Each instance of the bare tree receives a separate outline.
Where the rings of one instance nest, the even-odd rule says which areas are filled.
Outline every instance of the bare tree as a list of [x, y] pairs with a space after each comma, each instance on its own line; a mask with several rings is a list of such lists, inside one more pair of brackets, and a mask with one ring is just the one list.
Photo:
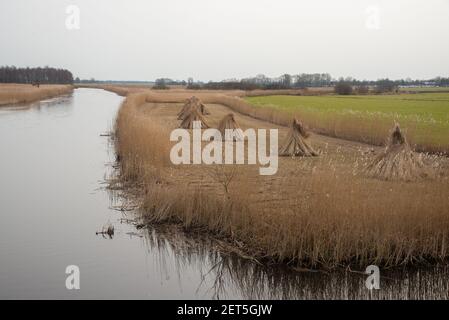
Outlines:
[[223, 187], [225, 194], [229, 196], [230, 186], [233, 181], [237, 175], [238, 171], [236, 165], [232, 165], [220, 164], [221, 165], [216, 165], [212, 166], [208, 172], [211, 177]]

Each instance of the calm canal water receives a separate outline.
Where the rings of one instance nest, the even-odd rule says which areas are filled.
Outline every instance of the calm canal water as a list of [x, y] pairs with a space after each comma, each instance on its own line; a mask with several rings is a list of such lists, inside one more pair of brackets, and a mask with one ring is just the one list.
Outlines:
[[[223, 256], [215, 251], [207, 239], [194, 239], [168, 227], [162, 227], [138, 230], [122, 219], [133, 218], [132, 213], [115, 210], [121, 199], [105, 189], [105, 179], [111, 174], [114, 154], [108, 138], [100, 135], [111, 130], [122, 98], [112, 93], [93, 89], [77, 89], [72, 95], [25, 106], [8, 106], [0, 108], [0, 299], [27, 298], [47, 299], [108, 298], [178, 299], [243, 298], [310, 299], [395, 298], [449, 298], [448, 271], [446, 267], [421, 270], [382, 273], [381, 289], [373, 293], [365, 288], [365, 276], [353, 273], [326, 274], [320, 273], [293, 273], [278, 267], [261, 267], [235, 257]], [[65, 269], [69, 265], [77, 265], [80, 269], [80, 290], [67, 290]], [[112, 239], [95, 234], [109, 223], [115, 226], [115, 234]]]

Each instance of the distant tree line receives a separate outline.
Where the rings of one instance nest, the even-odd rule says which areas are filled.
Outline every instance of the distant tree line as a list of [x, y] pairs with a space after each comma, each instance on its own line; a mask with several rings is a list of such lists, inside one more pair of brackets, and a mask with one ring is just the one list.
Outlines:
[[242, 79], [231, 79], [220, 81], [212, 81], [205, 83], [199, 82], [195, 82], [190, 78], [186, 85], [188, 89], [232, 90], [254, 90], [258, 89], [262, 90], [277, 89], [300, 89], [312, 87], [334, 87], [335, 93], [346, 95], [355, 93], [362, 94], [366, 94], [370, 92], [377, 93], [396, 92], [399, 87], [416, 86], [449, 86], [449, 78], [443, 78], [439, 77], [428, 80], [417, 80], [407, 79], [393, 80], [387, 79], [369, 80], [358, 80], [350, 77], [346, 78], [333, 79], [329, 73], [318, 73], [310, 74], [302, 73], [296, 75], [284, 74], [278, 77], [271, 78], [261, 74], [255, 77]]
[[163, 89], [167, 89], [169, 85], [170, 86], [177, 86], [175, 85], [186, 86], [187, 84], [188, 83], [184, 80], [178, 81], [180, 80], [175, 80], [168, 78], [157, 78], [155, 82], [155, 87]]
[[19, 68], [12, 66], [4, 66], [0, 68], [0, 83], [9, 83], [50, 84], [73, 84], [73, 76], [71, 72], [65, 69], [60, 69], [48, 67], [26, 68]]
[[89, 79], [82, 79], [76, 78], [74, 83], [87, 83], [130, 84], [153, 85], [153, 89], [168, 89], [172, 86], [186, 86], [188, 89], [197, 90], [203, 89], [208, 90], [242, 90], [246, 91], [257, 90], [296, 89], [304, 89], [312, 87], [332, 87], [337, 94], [347, 95], [356, 93], [359, 94], [396, 92], [400, 87], [415, 86], [449, 86], [449, 78], [438, 77], [430, 80], [413, 80], [409, 78], [397, 80], [384, 79], [374, 80], [359, 80], [351, 77], [335, 79], [329, 73], [301, 73], [296, 75], [284, 74], [278, 77], [268, 77], [262, 74], [253, 77], [241, 79], [230, 79], [219, 81], [211, 81], [207, 82], [195, 81], [192, 77], [186, 80], [175, 80], [168, 78], [158, 78], [155, 82], [141, 81], [100, 81], [93, 78]]
[[220, 90], [247, 90], [245, 91], [259, 89], [260, 87], [259, 85], [252, 83], [248, 83], [236, 81], [218, 82], [211, 82], [213, 81], [206, 83], [202, 84], [196, 83], [188, 84], [187, 88], [190, 89], [197, 89]]
[[449, 77], [447, 78], [438, 77], [434, 79], [436, 85], [438, 86], [445, 87], [449, 86]]
[[316, 87], [327, 87], [332, 85], [332, 77], [328, 74], [303, 74], [305, 73], [296, 75], [284, 74], [279, 77], [273, 78], [269, 78], [262, 74], [257, 75], [256, 77], [243, 79], [239, 80], [235, 79], [231, 79], [217, 82], [212, 81], [204, 84], [189, 82], [187, 88], [196, 89], [234, 90], [254, 90], [259, 89], [263, 90], [284, 89]]
[[385, 93], [398, 92], [399, 86], [398, 82], [387, 79], [380, 79], [376, 81], [358, 81], [351, 78], [340, 78], [334, 85], [334, 90], [336, 94], [343, 95], [350, 95], [354, 93], [361, 94], [367, 94], [371, 92], [379, 94]]
[[102, 81], [98, 81], [94, 79], [96, 78], [85, 79], [81, 79], [78, 77], [76, 77], [74, 81], [74, 83], [84, 84], [88, 84], [99, 83]]
[[307, 74], [303, 73], [296, 76], [294, 76], [295, 82], [294, 81], [295, 86], [300, 88], [315, 87], [328, 87], [332, 85], [332, 79], [331, 75], [327, 73], [319, 74], [318, 73], [314, 74]]

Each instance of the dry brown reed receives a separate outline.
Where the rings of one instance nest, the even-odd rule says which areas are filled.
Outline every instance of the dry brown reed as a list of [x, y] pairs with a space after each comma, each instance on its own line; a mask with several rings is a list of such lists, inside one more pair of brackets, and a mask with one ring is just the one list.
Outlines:
[[294, 119], [290, 130], [286, 140], [280, 148], [279, 153], [280, 156], [292, 156], [290, 157], [301, 156], [307, 157], [314, 156], [318, 156], [318, 153], [315, 151], [307, 140], [309, 136], [302, 123], [298, 120]]
[[169, 140], [170, 132], [167, 128], [159, 124], [153, 122], [149, 119], [141, 116], [138, 107], [145, 102], [146, 96], [144, 93], [134, 93], [128, 95], [121, 107], [117, 117], [115, 133], [116, 137], [116, 150], [121, 166], [121, 176], [126, 180], [147, 179], [149, 175], [154, 178], [154, 168], [161, 168], [170, 164], [169, 156], [170, 148]]
[[201, 115], [209, 115], [210, 113], [207, 109], [205, 105], [197, 98], [193, 95], [192, 97], [188, 99], [180, 111], [179, 111], [177, 115], [178, 120], [183, 120], [195, 112], [197, 112]]
[[[378, 146], [382, 146], [386, 144], [386, 137], [388, 136], [392, 124], [385, 121], [374, 114], [369, 122], [359, 118], [359, 116], [350, 114], [335, 114], [328, 117], [324, 117], [320, 114], [304, 112], [297, 110], [289, 112], [277, 109], [266, 107], [256, 107], [243, 100], [241, 97], [246, 95], [268, 93], [266, 90], [260, 93], [249, 93], [238, 91], [230, 91], [226, 92], [220, 91], [195, 91], [195, 95], [205, 103], [212, 104], [221, 104], [226, 106], [235, 111], [251, 117], [283, 126], [289, 126], [292, 118], [300, 118], [308, 128], [312, 132], [338, 138], [365, 143]], [[436, 144], [432, 139], [426, 141], [422, 139], [422, 134], [418, 137], [418, 132], [415, 127], [409, 125], [406, 129], [410, 145], [418, 152], [441, 153], [445, 154], [449, 153], [447, 146], [445, 145]], [[182, 90], [174, 90], [169, 92], [147, 91], [147, 102], [162, 102], [179, 103], [184, 101], [192, 95], [192, 91]], [[128, 89], [134, 92], [139, 89]], [[418, 140], [424, 142], [416, 143]]]
[[69, 85], [40, 85], [39, 87], [28, 84], [0, 84], [0, 106], [2, 105], [22, 103], [28, 103], [46, 99], [62, 95], [71, 93], [73, 90], [73, 86]]
[[[195, 91], [180, 89], [171, 90], [167, 92], [147, 90], [148, 94], [147, 102], [182, 102], [191, 96], [192, 92], [206, 103], [223, 104], [235, 111], [255, 118], [283, 126], [289, 126], [291, 119], [296, 117], [302, 119], [309, 129], [316, 133], [338, 138], [365, 143], [378, 146], [382, 146], [386, 144], [385, 138], [388, 134], [392, 124], [386, 121], [378, 115], [373, 114], [369, 121], [355, 114], [335, 114], [325, 117], [321, 114], [306, 112], [299, 110], [286, 111], [267, 107], [256, 107], [246, 102], [240, 97], [251, 96], [276, 95], [322, 95], [331, 93], [330, 88], [312, 88], [308, 90], [256, 90], [252, 91], [230, 90], [195, 90]], [[417, 151], [438, 154], [449, 154], [448, 146], [434, 141], [432, 138], [426, 139], [422, 137], [422, 131], [410, 123], [406, 129], [410, 145]], [[112, 91], [125, 95], [130, 92], [137, 92], [146, 89], [133, 86], [97, 86], [103, 89]]]
[[[242, 131], [239, 125], [236, 121], [233, 113], [229, 113], [223, 117], [219, 123], [217, 128], [220, 132], [223, 140], [226, 141], [240, 141], [244, 140], [243, 132]], [[228, 131], [231, 130], [233, 131]]]
[[194, 122], [199, 122], [201, 128], [206, 129], [204, 128], [209, 128], [209, 126], [201, 113], [200, 109], [197, 109], [193, 108], [185, 115], [184, 116], [183, 120], [181, 121], [180, 128], [189, 129], [193, 129], [194, 127]]
[[[237, 112], [262, 120], [283, 126], [289, 126], [292, 118], [300, 118], [307, 126], [313, 132], [339, 138], [366, 143], [379, 146], [385, 144], [385, 139], [390, 129], [390, 125], [384, 121], [377, 121], [374, 119], [368, 122], [360, 120], [357, 116], [349, 115], [335, 115], [325, 118], [318, 114], [306, 113], [297, 110], [293, 112], [288, 112], [276, 109], [265, 107], [256, 107], [250, 104], [241, 98], [245, 96], [253, 96], [275, 94], [295, 94], [308, 95], [325, 94], [327, 91], [320, 92], [303, 90], [291, 90], [287, 92], [286, 90], [257, 90], [249, 92], [234, 90], [236, 91], [217, 91], [197, 90], [194, 94], [205, 103], [214, 104], [222, 104]], [[172, 90], [165, 92], [151, 90], [147, 90], [147, 102], [161, 102], [180, 103], [191, 97], [193, 91], [183, 90]], [[129, 87], [103, 86], [96, 86], [102, 89], [109, 90], [125, 96], [128, 92], [136, 92], [144, 90], [139, 88]], [[441, 152], [447, 150], [444, 148], [430, 144], [420, 144], [415, 146], [416, 151]], [[408, 128], [409, 139], [413, 142], [414, 132], [413, 128]]]
[[[446, 210], [448, 202], [447, 193], [442, 187], [448, 188], [448, 184], [439, 184], [437, 191], [432, 184], [420, 185], [407, 185], [393, 184], [387, 189], [381, 184], [354, 179], [349, 176], [336, 177], [333, 173], [325, 170], [313, 175], [301, 176], [301, 182], [296, 184], [300, 197], [296, 209], [280, 207], [276, 210], [265, 210], [254, 206], [241, 196], [249, 194], [255, 188], [242, 188], [239, 183], [234, 183], [230, 198], [221, 198], [206, 189], [198, 188], [192, 190], [186, 187], [157, 185], [146, 192], [143, 213], [148, 222], [171, 222], [180, 223], [187, 230], [204, 230], [227, 240], [257, 259], [273, 262], [286, 262], [293, 266], [328, 268], [350, 265], [364, 267], [369, 264], [376, 264], [388, 267], [448, 258], [448, 234], [449, 220]], [[277, 190], [277, 194], [282, 194], [283, 190]], [[413, 194], [421, 194], [415, 198]]]
[[430, 170], [424, 163], [421, 155], [414, 152], [409, 145], [398, 124], [396, 124], [390, 135], [389, 141], [385, 151], [375, 158], [366, 168], [366, 173], [370, 176], [387, 180], [401, 180], [408, 181], [415, 180], [426, 177], [430, 175]]
[[[139, 106], [147, 101], [181, 101], [186, 98], [181, 94], [163, 95], [153, 92], [128, 95], [117, 118], [117, 151], [120, 156], [123, 178], [140, 185], [143, 198], [142, 215], [150, 223], [172, 222], [181, 224], [185, 229], [207, 232], [237, 247], [243, 252], [261, 261], [282, 262], [292, 266], [331, 268], [353, 265], [364, 267], [369, 264], [388, 266], [397, 266], [449, 258], [449, 183], [447, 179], [407, 183], [370, 179], [337, 169], [332, 160], [324, 155], [306, 162], [302, 160], [292, 167], [287, 166], [280, 178], [282, 183], [276, 184], [266, 178], [253, 174], [254, 170], [245, 170], [236, 175], [226, 197], [210, 188], [210, 184], [193, 183], [192, 179], [181, 180], [175, 184], [173, 179], [187, 168], [171, 168], [168, 157], [170, 146], [167, 129], [154, 120], [139, 111]], [[232, 97], [212, 95], [201, 95], [202, 101], [231, 105], [245, 113], [260, 116], [254, 108]], [[273, 206], [267, 205], [279, 197], [285, 199]], [[280, 166], [282, 171], [286, 161], [295, 161], [291, 159], [281, 159]]]

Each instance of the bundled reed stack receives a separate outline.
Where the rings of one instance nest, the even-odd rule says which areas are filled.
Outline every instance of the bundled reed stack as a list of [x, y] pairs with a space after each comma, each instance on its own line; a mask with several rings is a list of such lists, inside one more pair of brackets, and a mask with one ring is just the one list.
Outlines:
[[195, 106], [197, 103], [198, 98], [197, 98], [194, 96], [192, 96], [192, 97], [186, 100], [186, 102], [180, 111], [177, 115], [178, 120], [183, 120], [185, 116], [185, 115], [189, 114], [193, 106]]
[[229, 113], [221, 120], [218, 126], [218, 129], [220, 132], [223, 140], [228, 141], [240, 141], [244, 140], [243, 133], [242, 129], [240, 127], [236, 121], [233, 113]]
[[318, 156], [318, 154], [312, 147], [307, 140], [309, 136], [302, 123], [298, 119], [294, 119], [291, 127], [287, 137], [284, 143], [279, 150], [279, 156], [287, 156], [296, 157], [294, 156], [307, 157]]
[[206, 122], [202, 114], [201, 114], [199, 109], [192, 109], [185, 117], [182, 121], [180, 125], [180, 128], [187, 129], [192, 129], [195, 127], [193, 126], [195, 121], [199, 121], [202, 129], [210, 128], [209, 127], [209, 126]]
[[199, 109], [201, 114], [204, 115], [210, 115], [210, 112], [209, 111], [201, 101], [199, 101]]
[[407, 142], [405, 137], [400, 128], [399, 124], [395, 124], [395, 126], [391, 132], [386, 148], [383, 153], [377, 156], [366, 168], [366, 172], [369, 176], [387, 180], [400, 180], [411, 181], [425, 176], [429, 173], [424, 164], [421, 155], [416, 154], [411, 148]]
[[205, 106], [197, 97], [193, 96], [192, 97], [188, 99], [177, 116], [178, 116], [178, 120], [184, 120], [185, 117], [190, 114], [193, 110], [198, 109], [201, 115], [208, 115], [210, 114], [206, 107]]

